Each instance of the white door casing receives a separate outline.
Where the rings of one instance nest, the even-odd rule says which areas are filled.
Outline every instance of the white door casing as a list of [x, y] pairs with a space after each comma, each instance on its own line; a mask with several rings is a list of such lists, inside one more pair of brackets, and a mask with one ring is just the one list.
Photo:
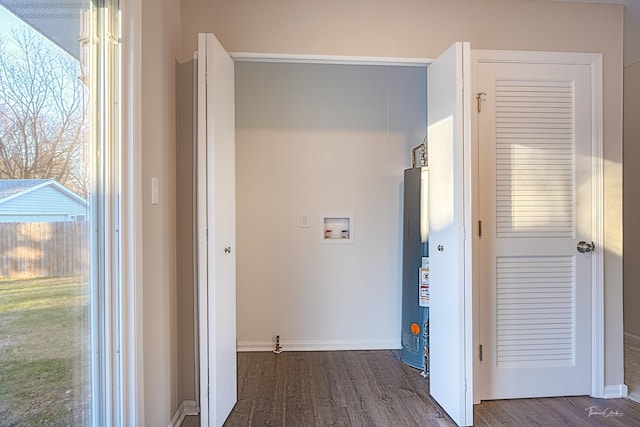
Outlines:
[[469, 92], [470, 50], [469, 43], [456, 43], [428, 66], [427, 75], [429, 191], [430, 322], [430, 393], [458, 425], [473, 425], [473, 386], [471, 294], [471, 239], [466, 239], [466, 231], [471, 226], [470, 171], [470, 111]]
[[[479, 278], [479, 341], [483, 349], [481, 362], [477, 362], [480, 399], [491, 399], [588, 394], [600, 397], [603, 392], [602, 329], [602, 145], [598, 98], [598, 55], [550, 54], [494, 52], [495, 60], [474, 60], [475, 76], [473, 93], [482, 95], [476, 125], [478, 140], [478, 176], [477, 219], [482, 222], [482, 236], [476, 234]], [[575, 247], [581, 241], [594, 242], [596, 251], [580, 254]]]
[[235, 241], [235, 111], [234, 66], [233, 61], [215, 37], [211, 34], [198, 34], [197, 145], [197, 190], [198, 308], [199, 313], [200, 407], [201, 426], [222, 426], [237, 401], [236, 312]]

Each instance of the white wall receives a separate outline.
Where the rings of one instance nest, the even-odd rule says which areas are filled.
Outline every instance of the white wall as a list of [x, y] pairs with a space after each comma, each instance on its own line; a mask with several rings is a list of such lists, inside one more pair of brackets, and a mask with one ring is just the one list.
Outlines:
[[586, 4], [524, 0], [406, 0], [400, 4], [393, 0], [328, 0], [320, 2], [303, 2], [296, 0], [246, 0], [234, 2], [219, 0], [182, 0], [182, 57], [189, 60], [195, 47], [196, 32], [214, 32], [228, 51], [272, 53], [413, 57], [435, 58], [455, 41], [470, 40], [472, 48], [557, 51], [603, 52], [605, 196], [605, 385], [615, 388], [623, 382], [622, 257], [622, 98], [623, 6], [611, 4]]
[[[274, 335], [279, 334], [285, 349], [400, 348], [401, 196], [403, 169], [410, 165], [410, 149], [421, 142], [426, 132], [426, 68], [256, 63], [238, 62], [236, 66], [237, 277], [238, 339], [240, 349], [255, 348], [272, 349]], [[322, 215], [354, 215], [354, 244], [323, 243]], [[310, 228], [300, 228], [300, 216], [304, 213], [309, 214]], [[387, 92], [389, 127], [387, 131]]]
[[[175, 215], [176, 204], [175, 181], [175, 66], [180, 38], [180, 4], [178, 0], [142, 0], [142, 160], [142, 208], [143, 291], [143, 329], [144, 409], [146, 426], [167, 426], [178, 408], [177, 329], [176, 248]], [[159, 177], [159, 205], [151, 205], [150, 185], [151, 177]]]
[[640, 212], [640, 194], [637, 189], [640, 179], [640, 130], [640, 61], [624, 68], [624, 157], [625, 161], [624, 178], [625, 197], [624, 212], [625, 242], [624, 247], [625, 254], [624, 273], [624, 331], [640, 337], [640, 311], [637, 306], [640, 301], [640, 265], [638, 261], [640, 257], [640, 247], [637, 243], [640, 239], [640, 226], [637, 219]]

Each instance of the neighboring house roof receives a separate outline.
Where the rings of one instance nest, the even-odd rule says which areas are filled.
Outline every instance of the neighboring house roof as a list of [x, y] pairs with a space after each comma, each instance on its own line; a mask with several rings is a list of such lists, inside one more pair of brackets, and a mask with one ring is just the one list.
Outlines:
[[59, 0], [55, 1], [29, 0], [0, 0], [0, 4], [31, 27], [35, 29], [77, 59], [80, 53], [80, 45], [81, 11], [88, 10], [90, 2], [86, 0]]
[[53, 179], [0, 179], [0, 204], [47, 186], [51, 186], [64, 193], [70, 197], [85, 205], [87, 204], [87, 201]]

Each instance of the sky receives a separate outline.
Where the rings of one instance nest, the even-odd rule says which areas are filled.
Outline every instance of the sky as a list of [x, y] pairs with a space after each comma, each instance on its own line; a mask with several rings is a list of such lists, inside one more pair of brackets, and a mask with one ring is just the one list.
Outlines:
[[19, 19], [9, 12], [8, 12], [6, 8], [0, 5], [0, 35], [5, 36], [10, 36], [12, 28], [24, 28], [26, 25]]

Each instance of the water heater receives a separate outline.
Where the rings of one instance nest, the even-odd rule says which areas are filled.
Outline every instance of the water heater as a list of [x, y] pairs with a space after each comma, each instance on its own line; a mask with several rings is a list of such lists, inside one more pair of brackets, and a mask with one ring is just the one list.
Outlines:
[[428, 212], [427, 208], [428, 186], [428, 167], [414, 167], [404, 171], [403, 255], [402, 284], [402, 300], [401, 361], [428, 374], [429, 304], [428, 228]]

